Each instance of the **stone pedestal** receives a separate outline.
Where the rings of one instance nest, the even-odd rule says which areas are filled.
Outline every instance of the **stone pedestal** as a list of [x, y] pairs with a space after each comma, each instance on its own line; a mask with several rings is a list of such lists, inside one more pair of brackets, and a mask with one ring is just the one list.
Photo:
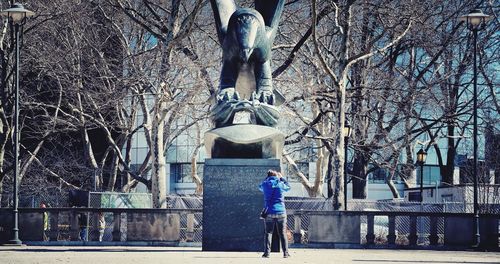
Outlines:
[[204, 170], [203, 225], [203, 251], [263, 251], [264, 245], [264, 228], [263, 221], [258, 217], [263, 205], [263, 195], [258, 188], [259, 184], [266, 177], [268, 169], [280, 170], [280, 159], [206, 159]]
[[216, 158], [233, 159], [237, 158], [260, 159], [281, 159], [284, 142], [284, 135], [278, 130], [271, 127], [248, 124], [239, 124], [226, 127], [213, 129], [205, 133], [205, 141], [206, 152], [209, 158]]

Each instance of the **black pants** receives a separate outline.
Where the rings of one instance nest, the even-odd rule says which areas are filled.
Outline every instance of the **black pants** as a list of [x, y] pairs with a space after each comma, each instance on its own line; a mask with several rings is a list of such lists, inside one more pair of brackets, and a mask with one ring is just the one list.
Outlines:
[[264, 253], [270, 253], [271, 244], [274, 228], [276, 225], [282, 249], [282, 250], [284, 254], [288, 252], [288, 241], [286, 235], [286, 226], [287, 220], [286, 216], [283, 218], [275, 218], [267, 217], [264, 222], [265, 222], [265, 249]]

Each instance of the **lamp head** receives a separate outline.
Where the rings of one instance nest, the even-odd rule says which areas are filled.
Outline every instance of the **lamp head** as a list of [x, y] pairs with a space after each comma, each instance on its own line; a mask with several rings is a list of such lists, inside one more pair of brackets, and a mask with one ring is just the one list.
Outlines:
[[344, 137], [349, 138], [350, 138], [351, 134], [352, 134], [352, 130], [349, 120], [346, 118], [345, 120], [343, 133]]
[[423, 165], [424, 164], [426, 160], [427, 153], [422, 147], [417, 153], [417, 162], [419, 165]]
[[491, 19], [492, 18], [488, 15], [484, 14], [480, 9], [473, 9], [469, 14], [459, 17], [459, 21], [464, 22], [465, 22], [470, 29], [477, 29]]
[[32, 17], [35, 13], [31, 11], [24, 8], [22, 4], [18, 3], [14, 3], [16, 4], [11, 5], [11, 7], [1, 12], [0, 13], [1, 16], [6, 16], [10, 18], [14, 24], [19, 24], [23, 22], [25, 18]]

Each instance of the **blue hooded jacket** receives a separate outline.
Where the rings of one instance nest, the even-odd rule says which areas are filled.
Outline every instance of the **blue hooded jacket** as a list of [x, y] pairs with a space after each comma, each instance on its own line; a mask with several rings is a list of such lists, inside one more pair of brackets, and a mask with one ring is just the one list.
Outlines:
[[274, 176], [268, 176], [259, 186], [259, 190], [264, 193], [264, 205], [268, 210], [268, 214], [286, 214], [286, 211], [284, 201], [284, 193], [290, 189], [289, 183], [283, 178], [279, 179], [278, 177]]

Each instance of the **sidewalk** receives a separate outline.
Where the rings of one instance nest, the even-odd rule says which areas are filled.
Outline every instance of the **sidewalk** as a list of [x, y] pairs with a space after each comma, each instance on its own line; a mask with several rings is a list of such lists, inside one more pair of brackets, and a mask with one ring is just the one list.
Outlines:
[[254, 252], [202, 252], [200, 248], [172, 247], [43, 247], [36, 246], [5, 247], [0, 247], [0, 263], [4, 264], [51, 263], [98, 264], [132, 264], [155, 263], [187, 264], [191, 263], [202, 264], [246, 263], [250, 264], [259, 263], [312, 263], [317, 264], [340, 263], [355, 263], [359, 264], [378, 263], [388, 264], [393, 263], [437, 263], [441, 264], [452, 263], [500, 263], [500, 252], [447, 251], [396, 250], [368, 249], [306, 249], [292, 248], [290, 252], [292, 257], [288, 259], [283, 259], [281, 253], [272, 253], [270, 259], [262, 259], [260, 253]]

